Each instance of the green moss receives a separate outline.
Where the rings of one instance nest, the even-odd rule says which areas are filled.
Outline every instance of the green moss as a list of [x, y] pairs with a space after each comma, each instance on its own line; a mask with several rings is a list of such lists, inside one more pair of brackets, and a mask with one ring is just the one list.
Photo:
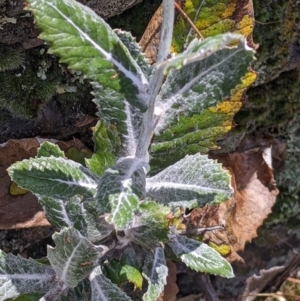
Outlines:
[[[12, 70], [8, 70], [0, 72], [0, 80], [1, 84], [0, 97], [0, 108], [5, 109], [15, 116], [28, 119], [35, 117], [39, 106], [42, 103], [49, 100], [55, 93], [55, 88], [60, 77], [60, 75], [49, 57], [45, 58], [40, 50], [34, 49], [26, 53], [23, 64], [16, 69]], [[13, 50], [13, 55], [11, 59], [17, 56]], [[43, 73], [41, 77], [41, 69]]]
[[294, 45], [297, 44], [300, 34], [297, 28], [300, 23], [300, 16], [299, 5], [296, 0], [281, 1], [275, 0], [268, 0], [264, 1], [258, 0], [254, 0], [255, 22], [256, 20], [254, 31], [254, 42], [259, 43], [258, 56], [257, 62], [253, 64], [253, 69], [259, 72], [256, 85], [268, 82], [279, 76], [281, 72], [286, 71], [293, 68], [293, 64], [291, 61], [291, 53]]
[[92, 88], [88, 80], [82, 81], [78, 79], [73, 80], [75, 81], [71, 82], [67, 80], [63, 81], [66, 83], [65, 87], [69, 87], [70, 89], [66, 88], [66, 90], [62, 93], [55, 93], [55, 99], [60, 105], [63, 109], [67, 116], [73, 116], [74, 110], [81, 111], [90, 111], [88, 107], [94, 107], [94, 103], [91, 101], [93, 97], [91, 93], [92, 92]]
[[286, 187], [286, 191], [283, 193], [287, 195], [296, 199], [300, 202], [300, 163], [299, 165], [300, 159], [300, 112], [294, 116], [294, 118], [289, 124], [286, 130], [287, 134], [286, 139], [288, 153], [287, 154], [287, 158], [285, 162], [284, 170], [279, 174], [277, 181], [279, 186]]
[[300, 112], [300, 69], [295, 69], [281, 74], [281, 76], [267, 84], [252, 88], [247, 92], [248, 96], [248, 100], [234, 118], [239, 127], [247, 131], [258, 130], [268, 132], [277, 137], [284, 139], [287, 133], [286, 128], [290, 122], [298, 112]]
[[5, 126], [7, 126], [8, 115], [7, 112], [6, 112], [2, 110], [0, 110], [0, 125]]
[[300, 219], [300, 193], [296, 198], [288, 194], [290, 193], [282, 187], [281, 189], [281, 193], [276, 201], [275, 205], [272, 209], [272, 214], [268, 218], [265, 223], [267, 227], [278, 224], [284, 224], [287, 229], [299, 229]]
[[21, 51], [17, 49], [12, 48], [2, 44], [0, 44], [0, 71], [11, 70], [17, 69], [24, 61], [25, 57], [24, 52]]
[[[236, 115], [234, 119], [238, 126], [232, 131], [232, 136], [238, 133], [244, 133], [244, 135], [258, 130], [285, 139], [287, 132], [287, 127], [289, 123], [300, 110], [300, 71], [294, 63], [293, 52], [299, 38], [299, 33], [297, 29], [300, 23], [300, 10], [296, 8], [296, 0], [283, 1], [271, 0], [262, 1], [254, 0], [255, 21], [254, 36], [254, 42], [260, 44], [256, 54], [257, 60], [252, 66], [253, 70], [257, 72], [258, 76], [253, 88], [247, 91], [248, 99], [244, 102], [244, 106]], [[231, 134], [225, 142], [224, 145], [234, 145], [229, 141]], [[237, 141], [233, 149], [238, 145], [239, 141]]]
[[[85, 110], [89, 105], [94, 107], [91, 101], [92, 97], [90, 93], [92, 89], [88, 81], [83, 79], [82, 75], [68, 70], [66, 66], [59, 64], [58, 59], [54, 56], [47, 54], [47, 49], [44, 47], [39, 47], [25, 52], [18, 55], [16, 50], [8, 48], [6, 55], [13, 55], [6, 61], [12, 61], [18, 58], [22, 58], [22, 64], [17, 66], [16, 69], [11, 67], [0, 73], [1, 90], [0, 91], [0, 107], [1, 115], [5, 116], [5, 111], [9, 112], [15, 117], [26, 119], [33, 119], [37, 116], [38, 110], [40, 105], [52, 99], [58, 102], [61, 109], [69, 117], [76, 115], [81, 109]], [[0, 117], [0, 123], [3, 124], [4, 119]]]

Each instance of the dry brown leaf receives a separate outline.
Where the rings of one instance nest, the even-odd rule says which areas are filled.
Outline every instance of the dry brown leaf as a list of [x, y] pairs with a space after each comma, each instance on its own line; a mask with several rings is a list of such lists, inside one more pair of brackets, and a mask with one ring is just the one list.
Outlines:
[[220, 205], [194, 209], [191, 213], [188, 227], [193, 229], [211, 227], [218, 225], [223, 225], [225, 229], [221, 230], [208, 231], [204, 233], [204, 239], [217, 249], [222, 252], [222, 246], [231, 246], [231, 251], [227, 256], [228, 261], [243, 260], [237, 253], [244, 250], [245, 244], [257, 236], [257, 228], [262, 225], [265, 218], [271, 213], [271, 209], [276, 199], [278, 192], [273, 175], [273, 171], [270, 165], [270, 157], [271, 147], [256, 147], [243, 152], [237, 152], [226, 154], [213, 155], [212, 157], [220, 162], [229, 171], [232, 176], [232, 185], [234, 192], [232, 198]]
[[84, 127], [95, 123], [98, 119], [97, 117], [89, 115], [83, 115], [79, 117], [78, 117], [77, 121], [75, 125], [76, 127], [81, 128], [79, 127]]
[[162, 11], [162, 6], [160, 6], [152, 17], [139, 43], [149, 62], [151, 64], [155, 63], [158, 51], [158, 48], [160, 40], [160, 31], [161, 27], [163, 10]]
[[[10, 194], [10, 190], [11, 180], [6, 171], [9, 166], [16, 162], [36, 156], [38, 147], [45, 139], [33, 138], [25, 138], [27, 139], [14, 140], [10, 140], [6, 143], [0, 145], [0, 230], [15, 229], [44, 226], [48, 226], [50, 225], [44, 213], [35, 196], [30, 193], [14, 196]], [[57, 143], [62, 150], [65, 151], [71, 147], [74, 147], [80, 150], [86, 147], [78, 139], [74, 139], [68, 142], [60, 141], [51, 141]]]
[[176, 296], [179, 291], [179, 289], [176, 283], [176, 274], [177, 270], [176, 265], [175, 263], [171, 261], [167, 261], [168, 273], [167, 279], [167, 283], [164, 288], [164, 290], [160, 296], [157, 300], [158, 301], [174, 301], [176, 300]]
[[256, 299], [257, 298], [257, 294], [261, 292], [264, 288], [267, 285], [280, 273], [284, 270], [285, 266], [278, 266], [265, 270], [266, 269], [260, 270], [259, 275], [253, 275], [246, 280], [246, 286], [239, 298], [240, 301], [252, 301]]
[[285, 257], [284, 262], [281, 266], [276, 266], [268, 269], [264, 269], [260, 270], [258, 275], [253, 275], [248, 278], [245, 283], [244, 287], [241, 288], [239, 294], [238, 301], [251, 301], [256, 299], [257, 294], [263, 292], [269, 288], [279, 288], [281, 285], [280, 291], [283, 292], [284, 280], [288, 280], [289, 278], [288, 276], [295, 272], [299, 269], [299, 265], [300, 254], [290, 250]]
[[[149, 62], [151, 64], [155, 63], [158, 51], [159, 44], [160, 40], [160, 33], [162, 21], [163, 13], [162, 4], [156, 11], [152, 18], [151, 19], [139, 43]], [[181, 5], [183, 4], [184, 0], [176, 0], [177, 3]]]

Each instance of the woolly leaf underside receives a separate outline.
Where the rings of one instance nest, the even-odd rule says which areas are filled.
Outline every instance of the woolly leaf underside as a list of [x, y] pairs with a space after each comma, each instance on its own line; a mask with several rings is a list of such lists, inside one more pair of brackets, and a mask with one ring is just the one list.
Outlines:
[[95, 152], [91, 158], [85, 160], [86, 165], [91, 171], [100, 176], [104, 173], [107, 168], [115, 164], [116, 158], [116, 153], [118, 153], [119, 144], [120, 144], [117, 132], [115, 127], [111, 126], [107, 128], [103, 122], [98, 121], [97, 125], [93, 129], [93, 138], [95, 146], [94, 152]]
[[130, 240], [141, 246], [148, 249], [152, 249], [155, 247], [160, 245], [160, 242], [165, 242], [168, 240], [169, 226], [166, 217], [170, 212], [170, 208], [156, 202], [152, 201], [140, 201], [139, 206], [135, 212], [134, 217], [130, 225], [127, 229], [127, 234], [130, 238]]
[[135, 153], [137, 143], [139, 136], [142, 120], [142, 115], [140, 111], [135, 107], [130, 104], [124, 97], [120, 97], [119, 93], [115, 92], [108, 94], [101, 84], [94, 82], [92, 82], [94, 89], [93, 94], [95, 97], [94, 101], [97, 106], [98, 112], [97, 114], [100, 118], [104, 122], [106, 126], [113, 126], [116, 128], [121, 145], [122, 153], [121, 151], [122, 156], [133, 156]]

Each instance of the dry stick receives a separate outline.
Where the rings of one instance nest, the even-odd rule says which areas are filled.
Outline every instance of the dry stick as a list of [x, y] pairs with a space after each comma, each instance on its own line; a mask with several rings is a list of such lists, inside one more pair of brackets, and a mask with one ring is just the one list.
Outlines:
[[272, 297], [278, 299], [278, 297], [300, 297], [299, 295], [288, 294], [284, 294], [279, 291], [280, 292], [272, 293], [264, 293], [250, 294], [246, 294], [238, 295], [238, 297], [246, 297], [250, 296], [261, 297]]
[[286, 280], [292, 282], [300, 284], [300, 279], [290, 278], [292, 277], [287, 277]]
[[201, 39], [205, 39], [204, 38], [200, 32], [188, 16], [175, 1], [174, 4], [176, 8], [181, 14], [193, 29]]
[[192, 229], [187, 231], [185, 230], [176, 230], [178, 234], [184, 234], [188, 232], [190, 234], [200, 234], [204, 232], [218, 230], [224, 230], [224, 226], [219, 225], [215, 225], [217, 226], [214, 226], [203, 228]]
[[255, 20], [254, 19], [255, 23], [257, 23], [263, 25], [267, 25], [276, 23], [280, 23], [282, 21], [278, 21], [266, 22], [262, 22]]

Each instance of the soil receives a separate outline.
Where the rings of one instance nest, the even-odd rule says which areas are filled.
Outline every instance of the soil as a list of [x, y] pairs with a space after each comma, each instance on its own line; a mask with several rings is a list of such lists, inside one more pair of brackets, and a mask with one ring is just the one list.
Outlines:
[[[246, 284], [246, 280], [254, 274], [259, 275], [261, 270], [269, 270], [275, 267], [281, 268], [272, 277], [268, 278], [264, 286], [260, 288], [260, 292], [277, 292], [286, 279], [300, 269], [300, 235], [299, 231], [288, 231], [284, 225], [279, 225], [270, 229], [262, 228], [259, 232], [259, 238], [255, 239], [251, 244], [247, 244], [244, 252], [240, 253], [245, 262], [235, 262], [232, 264], [235, 275], [233, 279], [228, 279], [220, 277], [196, 272], [186, 267], [184, 264], [177, 262], [176, 282], [179, 291], [176, 296], [176, 300], [185, 301], [197, 301], [204, 300], [211, 301], [224, 300], [228, 301], [243, 300], [238, 296], [243, 293]], [[4, 230], [0, 231], [0, 248], [6, 252], [11, 252], [15, 255], [19, 254], [26, 258], [41, 258], [47, 256], [47, 245], [54, 246], [51, 236], [55, 230], [53, 227], [40, 227], [36, 228], [13, 230]], [[139, 301], [141, 294], [137, 291], [134, 296], [137, 298], [133, 301]]]

